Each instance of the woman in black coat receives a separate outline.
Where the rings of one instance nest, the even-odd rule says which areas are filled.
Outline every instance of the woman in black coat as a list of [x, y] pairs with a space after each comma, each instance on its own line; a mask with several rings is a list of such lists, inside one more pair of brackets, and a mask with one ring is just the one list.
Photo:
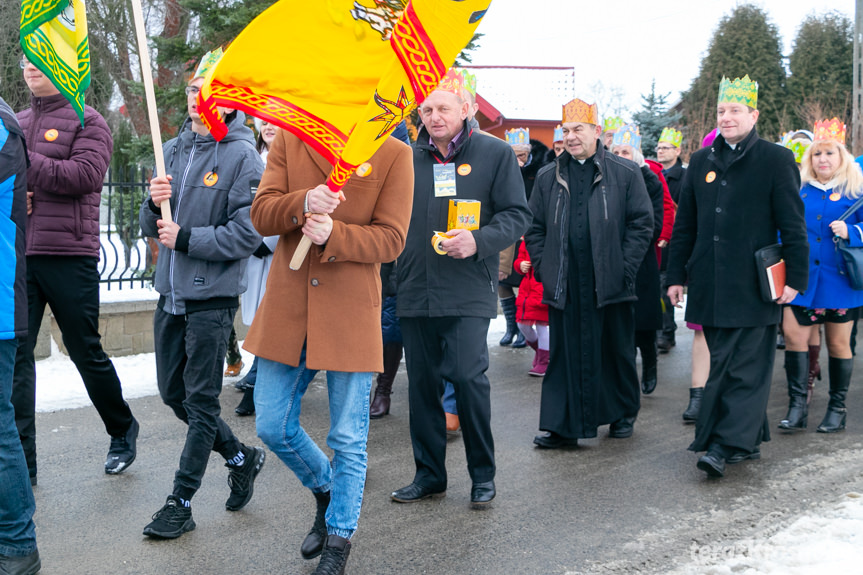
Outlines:
[[[642, 378], [641, 385], [642, 393], [649, 394], [653, 392], [657, 384], [657, 362], [658, 352], [656, 344], [656, 332], [662, 328], [661, 292], [658, 262], [655, 249], [649, 248], [639, 268], [636, 278], [636, 292], [638, 299], [635, 305], [635, 342], [642, 355]], [[612, 153], [639, 164], [652, 205], [654, 217], [653, 237], [650, 246], [654, 247], [662, 231], [663, 223], [663, 202], [664, 188], [658, 177], [645, 162], [643, 155], [639, 149], [631, 143], [612, 143]], [[628, 133], [621, 129], [620, 134]]]

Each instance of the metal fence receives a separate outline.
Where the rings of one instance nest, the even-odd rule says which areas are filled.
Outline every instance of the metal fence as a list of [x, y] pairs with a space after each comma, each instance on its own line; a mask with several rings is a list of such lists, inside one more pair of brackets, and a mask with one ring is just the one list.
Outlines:
[[107, 290], [141, 287], [151, 284], [154, 276], [155, 264], [158, 253], [158, 242], [152, 239], [143, 237], [139, 223], [139, 209], [142, 201], [149, 193], [149, 171], [132, 165], [132, 167], [108, 170], [102, 193], [102, 204], [100, 210], [100, 260], [99, 265], [100, 283], [107, 284]]

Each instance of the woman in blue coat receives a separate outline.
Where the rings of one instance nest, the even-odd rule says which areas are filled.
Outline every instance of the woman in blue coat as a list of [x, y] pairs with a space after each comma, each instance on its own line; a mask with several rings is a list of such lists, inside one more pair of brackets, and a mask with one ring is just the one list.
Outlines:
[[842, 221], [836, 221], [863, 193], [863, 174], [844, 144], [845, 126], [835, 120], [816, 124], [816, 139], [804, 155], [801, 176], [803, 184], [800, 194], [805, 206], [805, 215], [810, 246], [809, 257], [809, 287], [785, 308], [783, 324], [787, 346], [785, 363], [790, 401], [787, 417], [778, 424], [781, 429], [792, 431], [805, 429], [807, 425], [807, 400], [808, 340], [811, 332], [824, 323], [829, 357], [829, 401], [827, 413], [816, 431], [826, 433], [844, 430], [846, 420], [845, 399], [850, 383], [853, 362], [850, 341], [852, 327], [863, 303], [863, 292], [852, 289], [845, 273], [845, 268], [832, 239], [836, 236], [847, 239], [852, 247], [863, 247], [863, 208]]

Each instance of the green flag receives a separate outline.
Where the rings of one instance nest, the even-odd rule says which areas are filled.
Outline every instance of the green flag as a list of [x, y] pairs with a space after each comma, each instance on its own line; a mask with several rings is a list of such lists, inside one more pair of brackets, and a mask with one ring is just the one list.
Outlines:
[[25, 57], [37, 68], [50, 79], [55, 86], [69, 101], [84, 125], [84, 92], [90, 85], [90, 65], [85, 6], [83, 0], [21, 0], [20, 44]]

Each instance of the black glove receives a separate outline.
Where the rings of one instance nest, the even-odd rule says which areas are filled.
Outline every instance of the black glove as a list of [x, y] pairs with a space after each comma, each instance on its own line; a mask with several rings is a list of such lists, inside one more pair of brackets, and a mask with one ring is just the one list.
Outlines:
[[263, 258], [273, 253], [263, 241], [259, 246], [253, 253], [252, 255], [259, 258]]

